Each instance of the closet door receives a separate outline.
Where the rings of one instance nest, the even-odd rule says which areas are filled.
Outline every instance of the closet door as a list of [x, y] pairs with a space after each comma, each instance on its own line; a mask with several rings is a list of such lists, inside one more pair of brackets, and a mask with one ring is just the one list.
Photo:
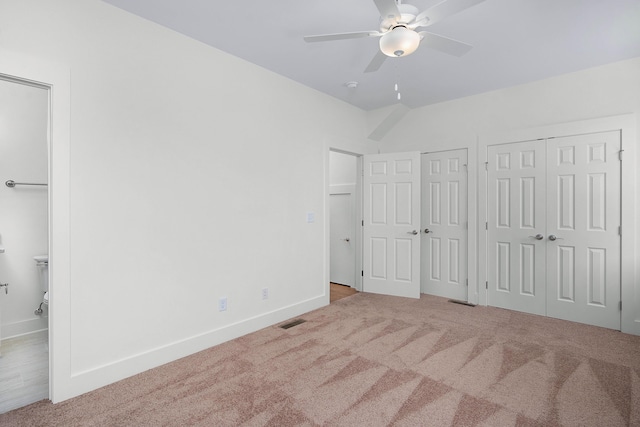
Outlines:
[[363, 157], [364, 216], [363, 244], [363, 291], [368, 292], [414, 298], [420, 298], [420, 154], [416, 152], [369, 155]]
[[488, 147], [488, 301], [489, 305], [620, 330], [620, 267], [621, 263], [620, 234], [621, 196], [620, 131], [613, 131]]
[[602, 133], [549, 139], [547, 143], [547, 162], [548, 174], [547, 197], [548, 201], [547, 218], [547, 315], [553, 317], [620, 330], [620, 210], [620, 131]]
[[543, 141], [530, 141], [488, 147], [488, 221], [487, 225], [488, 239], [488, 279], [487, 288], [489, 305], [535, 314], [545, 315], [546, 290], [545, 279], [545, 251], [546, 247], [545, 230], [545, 147]]
[[452, 150], [442, 152], [422, 154], [422, 246], [421, 291], [428, 294], [467, 301], [467, 189], [467, 150]]

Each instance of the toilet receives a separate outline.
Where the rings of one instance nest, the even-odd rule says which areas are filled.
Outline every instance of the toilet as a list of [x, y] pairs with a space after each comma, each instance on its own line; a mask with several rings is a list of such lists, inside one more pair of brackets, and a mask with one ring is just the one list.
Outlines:
[[49, 301], [49, 286], [48, 263], [48, 255], [39, 255], [34, 257], [35, 262], [36, 260], [36, 265], [39, 271], [40, 280], [40, 284], [42, 289], [44, 293], [43, 298], [43, 303], [46, 305]]

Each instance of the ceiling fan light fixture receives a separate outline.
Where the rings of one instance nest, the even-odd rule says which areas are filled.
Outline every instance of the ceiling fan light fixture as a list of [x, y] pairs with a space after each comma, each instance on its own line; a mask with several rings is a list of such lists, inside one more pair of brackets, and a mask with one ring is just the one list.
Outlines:
[[379, 42], [381, 51], [386, 55], [392, 57], [399, 57], [406, 56], [414, 52], [418, 48], [420, 41], [420, 36], [414, 31], [403, 26], [397, 26], [386, 33], [381, 37]]

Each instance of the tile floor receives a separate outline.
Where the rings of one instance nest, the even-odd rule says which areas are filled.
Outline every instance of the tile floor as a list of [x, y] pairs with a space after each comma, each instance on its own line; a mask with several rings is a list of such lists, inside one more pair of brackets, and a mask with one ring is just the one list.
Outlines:
[[49, 397], [48, 331], [45, 330], [22, 336], [2, 340], [0, 347], [0, 414]]

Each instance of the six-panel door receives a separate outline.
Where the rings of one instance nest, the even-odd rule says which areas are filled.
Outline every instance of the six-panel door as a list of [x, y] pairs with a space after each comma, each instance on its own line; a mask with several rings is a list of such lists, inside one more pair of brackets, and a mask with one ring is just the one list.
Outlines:
[[488, 228], [488, 295], [489, 305], [541, 315], [545, 315], [546, 290], [544, 266], [546, 243], [538, 238], [546, 232], [545, 217], [545, 154], [544, 144], [539, 141], [521, 142], [488, 147]]
[[547, 202], [547, 315], [554, 317], [616, 329], [620, 329], [620, 206], [620, 132], [608, 132], [551, 139], [547, 141]]
[[508, 144], [488, 147], [488, 239], [488, 301], [490, 305], [616, 329], [620, 329], [620, 160], [620, 132], [599, 133]]
[[421, 288], [423, 293], [461, 300], [467, 300], [467, 177], [467, 150], [451, 150], [442, 152], [423, 154], [422, 159], [422, 251]]
[[420, 154], [416, 153], [399, 153], [372, 155], [365, 155], [363, 163], [364, 205], [363, 291], [415, 298], [420, 296]]

